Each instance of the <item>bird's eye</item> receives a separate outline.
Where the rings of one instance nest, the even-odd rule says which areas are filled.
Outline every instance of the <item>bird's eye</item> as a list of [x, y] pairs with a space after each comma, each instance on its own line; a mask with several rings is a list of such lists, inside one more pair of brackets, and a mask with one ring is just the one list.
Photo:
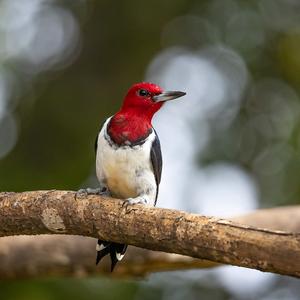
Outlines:
[[145, 97], [149, 95], [149, 92], [147, 91], [148, 90], [142, 89], [138, 91], [139, 96]]

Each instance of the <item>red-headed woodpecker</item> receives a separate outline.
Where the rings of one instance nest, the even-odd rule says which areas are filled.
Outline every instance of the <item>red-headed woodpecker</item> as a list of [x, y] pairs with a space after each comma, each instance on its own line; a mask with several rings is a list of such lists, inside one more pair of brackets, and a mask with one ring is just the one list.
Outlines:
[[[175, 91], [169, 91], [165, 92], [157, 85], [150, 83], [139, 83], [133, 85], [129, 90], [125, 98], [121, 109], [114, 115], [106, 120], [97, 137], [95, 146], [96, 154], [96, 171], [97, 177], [100, 183], [100, 189], [101, 193], [107, 192], [110, 195], [116, 198], [125, 199], [126, 205], [141, 204], [155, 206], [157, 200], [162, 168], [162, 160], [160, 144], [158, 137], [151, 123], [153, 115], [160, 109], [165, 102], [171, 100], [184, 96], [185, 92]], [[111, 260], [111, 271], [113, 270], [117, 262], [122, 259], [128, 245], [99, 240], [96, 247], [97, 252], [96, 265], [105, 255], [110, 254]], [[89, 193], [94, 191], [88, 189]]]

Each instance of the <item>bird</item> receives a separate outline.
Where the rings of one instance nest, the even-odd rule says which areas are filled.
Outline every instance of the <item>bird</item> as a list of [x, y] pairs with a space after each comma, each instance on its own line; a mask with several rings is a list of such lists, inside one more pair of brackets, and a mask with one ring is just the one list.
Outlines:
[[[152, 119], [155, 113], [161, 109], [165, 102], [176, 99], [185, 95], [185, 92], [177, 91], [165, 91], [159, 86], [153, 83], [147, 82], [141, 82], [131, 86], [124, 99], [120, 110], [115, 114], [106, 120], [98, 134], [95, 142], [96, 162], [96, 173], [100, 186], [98, 189], [87, 189], [88, 194], [95, 193], [114, 197], [115, 198], [124, 199], [126, 207], [131, 205], [140, 204], [152, 206], [156, 205], [161, 178], [162, 166], [162, 158], [160, 142], [157, 134], [152, 125]], [[111, 273], [116, 265], [124, 256], [128, 245], [119, 243], [106, 241], [99, 239], [96, 246], [97, 255], [96, 258], [96, 266], [104, 256], [109, 254], [111, 259]]]

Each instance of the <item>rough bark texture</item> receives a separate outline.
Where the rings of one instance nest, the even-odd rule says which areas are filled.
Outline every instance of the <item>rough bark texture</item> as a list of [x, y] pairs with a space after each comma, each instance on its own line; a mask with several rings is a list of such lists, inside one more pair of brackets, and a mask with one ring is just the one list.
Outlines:
[[[76, 236], [58, 235], [44, 235], [40, 236], [16, 236], [0, 238], [0, 279], [35, 278], [54, 276], [86, 276], [96, 274], [102, 274], [106, 276], [127, 277], [143, 277], [152, 272], [213, 267], [219, 264], [210, 261], [198, 259], [180, 255], [148, 250], [134, 247], [129, 247], [126, 254], [126, 258], [115, 269], [113, 273], [110, 272], [110, 264], [108, 259], [104, 259], [99, 266], [95, 267], [95, 248], [96, 240], [92, 238]], [[300, 206], [287, 206], [275, 208], [259, 210], [244, 216], [234, 218], [235, 221], [244, 224], [276, 230], [292, 231], [296, 232], [300, 232]]]
[[179, 211], [139, 206], [131, 207], [130, 211], [122, 207], [122, 201], [94, 196], [85, 197], [76, 199], [74, 192], [62, 191], [37, 191], [35, 192], [13, 193], [0, 193], [0, 236], [5, 236], [23, 234], [41, 234], [54, 233], [80, 235], [92, 237], [100, 237], [101, 239], [125, 243], [149, 249], [176, 253], [211, 260], [217, 262], [258, 269], [264, 271], [300, 277], [300, 234], [251, 227], [216, 218], [200, 216]]

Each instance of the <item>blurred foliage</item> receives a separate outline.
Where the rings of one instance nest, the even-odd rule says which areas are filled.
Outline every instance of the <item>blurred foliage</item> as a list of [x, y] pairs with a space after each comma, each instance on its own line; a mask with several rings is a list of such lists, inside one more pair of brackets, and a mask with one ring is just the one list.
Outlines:
[[[228, 0], [220, 2], [166, 1], [146, 5], [137, 1], [112, 5], [110, 1], [66, 1], [56, 4], [73, 13], [81, 28], [82, 41], [79, 52], [71, 65], [47, 70], [39, 73], [28, 84], [28, 67], [22, 65], [19, 60], [9, 60], [5, 67], [19, 77], [17, 104], [12, 110], [17, 120], [18, 130], [17, 143], [11, 152], [0, 160], [0, 189], [18, 191], [50, 188], [77, 189], [92, 171], [94, 156], [92, 146], [98, 129], [105, 118], [117, 110], [126, 89], [134, 82], [140, 81], [144, 76], [145, 69], [151, 59], [160, 49], [176, 45], [192, 48], [223, 43], [238, 52], [246, 62], [251, 74], [251, 80], [244, 95], [239, 114], [230, 127], [223, 130], [212, 130], [211, 140], [201, 161], [206, 163], [223, 160], [237, 162], [253, 173], [260, 187], [264, 205], [298, 202], [300, 192], [297, 179], [300, 175], [298, 150], [299, 130], [299, 76], [300, 72], [299, 51], [300, 47], [299, 30], [300, 22], [298, 18], [300, 9], [298, 4], [285, 4], [281, 1], [254, 1], [242, 2]], [[272, 171], [272, 166], [278, 159], [282, 161], [280, 168], [266, 174], [259, 170], [262, 164]], [[288, 15], [279, 13], [283, 7]], [[193, 16], [186, 21], [184, 15]], [[274, 153], [269, 150], [277, 146]]]
[[98, 130], [104, 119], [118, 109], [122, 98], [129, 85], [142, 80], [145, 67], [151, 58], [159, 48], [161, 26], [175, 15], [182, 12], [182, 1], [164, 3], [161, 9], [156, 9], [156, 4], [148, 5], [147, 10], [144, 4], [138, 1], [133, 1], [130, 6], [124, 1], [112, 6], [110, 1], [86, 1], [86, 14], [82, 16], [81, 10], [83, 3], [76, 11], [76, 5], [70, 5], [71, 1], [65, 1], [65, 5], [74, 10], [82, 24], [83, 42], [80, 55], [73, 65], [62, 71], [51, 71], [40, 75], [22, 98], [16, 112], [20, 126], [19, 138], [16, 146], [12, 152], [0, 161], [0, 184], [1, 190], [12, 190], [16, 191], [54, 188], [61, 189], [76, 189], [89, 174], [94, 161], [93, 144]]
[[[143, 80], [148, 65], [158, 52], [175, 46], [194, 51], [207, 47], [221, 45], [239, 55], [248, 70], [248, 79], [246, 87], [240, 97], [238, 111], [228, 126], [223, 126], [225, 111], [217, 112], [209, 121], [209, 139], [204, 151], [199, 157], [199, 165], [206, 166], [219, 161], [231, 162], [240, 166], [253, 176], [259, 187], [261, 206], [299, 203], [300, 195], [300, 121], [300, 5], [299, 1], [267, 0], [237, 1], [231, 0], [199, 1], [177, 0], [144, 2], [140, 1], [121, 2], [82, 0], [70, 1], [24, 0], [23, 15], [18, 16], [18, 10], [7, 10], [20, 4], [17, 0], [1, 0], [0, 5], [0, 152], [0, 189], [10, 191], [45, 189], [77, 189], [88, 182], [93, 182], [90, 176], [94, 168], [93, 144], [96, 134], [104, 119], [119, 108], [124, 93], [131, 84]], [[95, 298], [110, 299], [132, 299], [141, 283], [92, 279], [86, 280], [77, 279], [58, 281], [53, 279], [48, 281], [1, 282], [0, 287], [2, 299], [62, 299], [68, 297], [75, 299]], [[213, 299], [252, 299], [249, 295], [233, 296], [220, 286], [211, 288], [207, 285], [196, 285], [187, 292], [189, 300], [201, 294]], [[28, 45], [19, 37], [27, 37], [22, 21], [26, 24], [30, 9], [37, 21], [34, 30], [43, 29]], [[143, 293], [143, 299], [168, 298], [160, 289], [152, 288]], [[60, 44], [55, 45], [52, 35], [56, 34]], [[279, 291], [272, 299], [281, 299]], [[35, 11], [34, 5], [39, 5], [39, 12]], [[203, 139], [199, 132], [195, 139]], [[187, 297], [181, 293], [177, 299]], [[62, 24], [57, 29], [53, 24]], [[1, 92], [6, 88], [9, 93]]]
[[135, 283], [126, 281], [122, 282], [108, 280], [84, 279], [72, 279], [62, 280], [50, 279], [48, 280], [39, 280], [29, 281], [23, 280], [23, 281], [4, 283], [0, 284], [2, 290], [1, 295], [2, 299], [11, 300], [20, 299], [24, 300], [41, 299], [49, 300], [54, 299], [58, 300], [63, 299], [75, 299], [79, 300], [84, 299], [89, 295], [89, 299], [131, 299], [137, 291], [137, 284]]

